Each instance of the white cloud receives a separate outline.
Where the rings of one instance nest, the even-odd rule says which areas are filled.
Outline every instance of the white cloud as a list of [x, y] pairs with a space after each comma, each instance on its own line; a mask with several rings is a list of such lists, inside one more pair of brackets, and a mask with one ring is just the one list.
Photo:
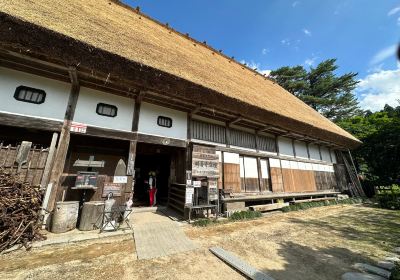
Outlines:
[[397, 20], [397, 25], [400, 26], [400, 17], [398, 17]]
[[392, 9], [388, 12], [388, 16], [392, 16], [399, 12], [400, 12], [400, 6], [399, 6], [397, 7], [396, 7]]
[[370, 62], [371, 65], [380, 63], [392, 56], [394, 57], [397, 49], [397, 45], [395, 44], [390, 46], [389, 46], [381, 50], [373, 56], [373, 57]]
[[400, 97], [400, 65], [398, 65], [398, 69], [392, 70], [382, 70], [378, 72], [367, 75], [364, 79], [361, 79], [356, 89], [360, 105], [363, 109], [367, 109], [373, 111], [377, 111], [383, 109], [384, 105], [388, 104], [392, 106], [397, 106], [399, 105], [397, 101]]
[[294, 1], [292, 4], [293, 9], [294, 8], [299, 4], [300, 4], [300, 1]]
[[266, 48], [263, 48], [261, 52], [264, 56], [265, 55], [270, 52], [270, 50]]
[[313, 66], [315, 62], [316, 58], [314, 57], [310, 58], [307, 58], [304, 62], [305, 65], [309, 66]]
[[291, 44], [291, 40], [287, 38], [286, 39], [282, 39], [281, 42], [282, 45], [290, 46]]
[[260, 63], [258, 63], [252, 60], [250, 62], [244, 61], [246, 60], [241, 60], [240, 63], [245, 64], [250, 68], [252, 69], [256, 69], [256, 71], [263, 75], [269, 76], [271, 70], [267, 69], [260, 69]]
[[302, 30], [305, 35], [308, 36], [312, 36], [311, 30], [310, 32], [309, 30], [304, 28], [303, 30]]

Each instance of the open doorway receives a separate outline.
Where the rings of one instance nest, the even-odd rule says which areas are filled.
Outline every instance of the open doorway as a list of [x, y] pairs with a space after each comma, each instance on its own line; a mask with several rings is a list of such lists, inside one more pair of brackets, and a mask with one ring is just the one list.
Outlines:
[[140, 207], [141, 206], [149, 206], [149, 175], [151, 171], [155, 173], [157, 193], [156, 194], [156, 205], [161, 205], [166, 206], [168, 201], [168, 194], [171, 181], [172, 182], [176, 182], [176, 173], [183, 173], [185, 171], [176, 169], [176, 163], [184, 153], [183, 154], [184, 149], [175, 147], [161, 145], [142, 143], [138, 143], [136, 151], [135, 168], [134, 204], [134, 206]]

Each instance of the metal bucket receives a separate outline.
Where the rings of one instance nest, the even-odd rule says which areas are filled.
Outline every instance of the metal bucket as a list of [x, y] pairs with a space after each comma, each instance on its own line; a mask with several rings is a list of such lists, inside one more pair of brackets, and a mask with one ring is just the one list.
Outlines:
[[52, 219], [52, 223], [51, 232], [56, 233], [62, 233], [76, 228], [77, 221], [78, 217], [79, 207], [79, 201], [65, 201], [63, 202], [57, 202], [54, 211]]

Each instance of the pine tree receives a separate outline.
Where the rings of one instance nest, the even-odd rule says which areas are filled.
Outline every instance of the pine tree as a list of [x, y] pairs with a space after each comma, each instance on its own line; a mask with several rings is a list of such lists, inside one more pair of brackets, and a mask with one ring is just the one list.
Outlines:
[[271, 72], [270, 76], [279, 84], [287, 90], [302, 100], [307, 104], [328, 118], [336, 122], [360, 114], [361, 110], [358, 106], [358, 102], [353, 92], [358, 82], [356, 79], [357, 73], [350, 72], [338, 77], [334, 72], [337, 70], [336, 59], [329, 59], [320, 63], [316, 68], [311, 68], [308, 72], [303, 66], [287, 67], [283, 67]]

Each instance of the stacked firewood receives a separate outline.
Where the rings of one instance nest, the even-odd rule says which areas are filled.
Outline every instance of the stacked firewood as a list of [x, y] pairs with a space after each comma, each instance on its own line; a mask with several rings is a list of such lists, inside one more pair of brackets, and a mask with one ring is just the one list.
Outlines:
[[32, 241], [46, 239], [40, 232], [40, 224], [39, 219], [42, 196], [38, 187], [31, 186], [29, 183], [25, 183], [20, 180], [17, 175], [12, 174], [0, 168], [0, 252], [1, 252], [16, 245], [23, 246], [27, 249], [29, 249]]

